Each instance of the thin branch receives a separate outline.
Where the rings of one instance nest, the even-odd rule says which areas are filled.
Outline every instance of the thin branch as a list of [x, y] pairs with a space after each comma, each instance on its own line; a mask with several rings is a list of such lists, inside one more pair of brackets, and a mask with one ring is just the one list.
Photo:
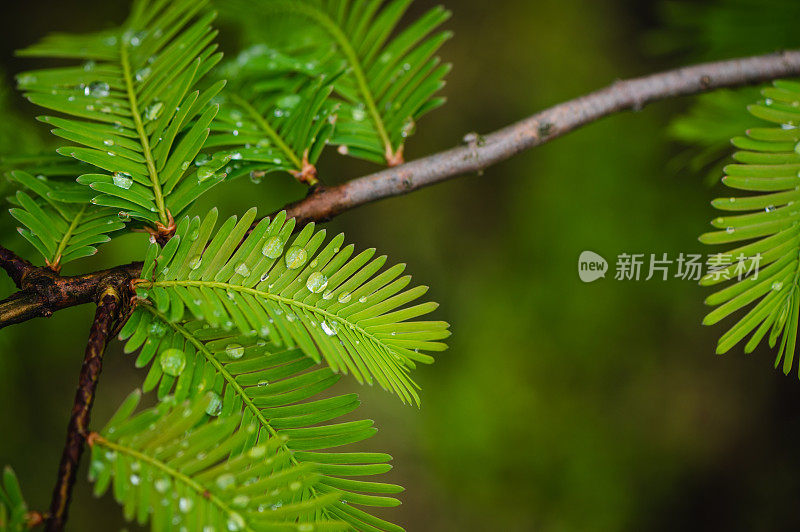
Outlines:
[[[737, 87], [800, 75], [800, 50], [701, 64], [614, 83], [608, 87], [552, 107], [498, 131], [484, 136], [473, 133], [466, 136], [464, 145], [332, 187], [316, 186], [305, 199], [286, 205], [287, 216], [297, 218], [296, 228], [311, 222], [323, 222], [353, 208], [388, 197], [397, 196], [462, 175], [481, 171], [518, 153], [545, 143], [606, 116], [626, 110], [638, 110], [653, 101], [705, 92], [715, 89]], [[0, 327], [41, 316], [48, 316], [59, 309], [89, 302], [100, 281], [109, 271], [100, 272], [69, 278], [36, 269], [36, 275], [28, 274], [22, 284], [25, 294], [18, 294], [0, 302]], [[138, 277], [142, 264], [135, 263], [115, 270], [126, 271], [132, 277]]]
[[800, 50], [701, 64], [628, 80], [616, 82], [608, 87], [552, 107], [498, 131], [485, 136], [471, 134], [466, 137], [464, 145], [405, 164], [346, 182], [338, 186], [316, 190], [304, 199], [286, 207], [288, 216], [296, 218], [298, 227], [310, 222], [326, 221], [348, 210], [377, 200], [400, 195], [462, 175], [478, 172], [523, 151], [543, 144], [599, 119], [625, 110], [640, 110], [648, 103], [669, 98], [700, 93], [716, 89], [736, 87], [760, 83], [779, 78], [800, 75]]
[[89, 427], [91, 410], [100, 373], [102, 369], [102, 358], [107, 344], [111, 339], [115, 325], [129, 302], [130, 277], [125, 274], [115, 274], [104, 278], [103, 288], [96, 298], [97, 306], [86, 349], [68, 428], [66, 441], [59, 468], [58, 475], [44, 529], [49, 532], [62, 531], [66, 522], [71, 495]]
[[18, 288], [22, 288], [23, 279], [27, 274], [36, 269], [30, 262], [17, 256], [14, 252], [0, 245], [0, 267], [7, 272]]
[[111, 274], [122, 273], [131, 278], [139, 277], [142, 263], [133, 263], [128, 265], [77, 276], [61, 276], [47, 268], [34, 268], [26, 274], [21, 285], [22, 290], [0, 302], [0, 329], [10, 325], [27, 321], [34, 318], [51, 316], [55, 311], [93, 301], [100, 282]]

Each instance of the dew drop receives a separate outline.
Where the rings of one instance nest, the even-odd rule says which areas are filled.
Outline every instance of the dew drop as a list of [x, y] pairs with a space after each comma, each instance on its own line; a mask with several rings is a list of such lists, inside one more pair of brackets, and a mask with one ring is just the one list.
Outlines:
[[136, 474], [131, 474], [129, 478], [132, 485], [137, 486], [140, 484], [141, 480], [140, 476]]
[[783, 283], [779, 281], [776, 281], [772, 283], [771, 288], [774, 291], [779, 291], [782, 289], [783, 285]]
[[186, 357], [183, 351], [177, 348], [169, 348], [162, 352], [160, 359], [161, 368], [165, 374], [176, 377], [180, 375], [186, 366]]
[[273, 259], [280, 257], [283, 252], [284, 244], [283, 240], [277, 236], [273, 236], [266, 242], [262, 250], [262, 254], [266, 257]]
[[102, 143], [106, 146], [112, 146], [114, 145], [114, 141], [111, 139], [105, 139]]
[[239, 344], [233, 343], [226, 346], [225, 350], [228, 357], [232, 359], [240, 359], [244, 354], [244, 347]]
[[224, 473], [218, 477], [215, 482], [218, 487], [223, 490], [227, 490], [233, 486], [235, 482], [235, 478], [233, 474], [228, 473]]
[[213, 177], [215, 174], [214, 170], [207, 166], [201, 166], [197, 171], [197, 180], [201, 183]]
[[241, 275], [241, 276], [245, 277], [249, 276], [250, 272], [249, 268], [248, 267], [245, 263], [240, 263], [235, 270], [237, 274]]
[[363, 121], [366, 117], [366, 111], [361, 107], [355, 107], [352, 112], [352, 116], [353, 120], [359, 122]]
[[147, 121], [151, 121], [156, 120], [159, 116], [164, 106], [163, 102], [154, 102], [145, 109], [144, 116]]
[[118, 187], [126, 190], [130, 189], [133, 183], [133, 179], [129, 174], [121, 172], [115, 172], [112, 178], [114, 185]]
[[135, 77], [136, 81], [140, 82], [145, 80], [149, 76], [151, 72], [151, 67], [147, 66], [136, 72]]
[[182, 513], [186, 513], [190, 512], [193, 507], [193, 501], [186, 497], [180, 497], [178, 505], [179, 509]]
[[218, 393], [212, 391], [208, 393], [210, 398], [209, 403], [205, 410], [208, 415], [213, 416], [217, 416], [221, 413], [222, 409], [222, 401]]
[[306, 283], [306, 287], [313, 293], [319, 293], [324, 290], [328, 283], [328, 278], [321, 272], [313, 272], [308, 278]]
[[107, 97], [110, 93], [110, 87], [108, 83], [99, 81], [92, 82], [84, 88], [84, 95], [88, 96], [99, 97]]
[[335, 336], [338, 332], [338, 327], [335, 321], [329, 324], [325, 321], [321, 322], [321, 327], [325, 334], [329, 336]]
[[154, 484], [156, 491], [160, 493], [164, 493], [168, 490], [170, 486], [170, 482], [168, 478], [163, 477], [156, 480]]
[[297, 269], [301, 267], [306, 262], [307, 258], [307, 253], [305, 249], [299, 246], [291, 246], [287, 252], [285, 257], [285, 261], [287, 268], [292, 269]]
[[358, 301], [361, 303], [366, 303], [367, 301], [367, 297], [365, 296], [361, 296]]
[[237, 532], [242, 530], [246, 525], [245, 521], [240, 514], [234, 512], [230, 514], [230, 516], [227, 522], [227, 529], [231, 532]]
[[192, 270], [196, 270], [200, 268], [202, 261], [202, 259], [200, 255], [193, 257], [189, 262], [189, 266]]
[[347, 303], [351, 300], [351, 296], [352, 297], [350, 292], [342, 292], [338, 297], [338, 302], [343, 304]]
[[249, 503], [250, 499], [248, 495], [241, 494], [233, 498], [231, 502], [232, 506], [239, 508], [246, 508]]

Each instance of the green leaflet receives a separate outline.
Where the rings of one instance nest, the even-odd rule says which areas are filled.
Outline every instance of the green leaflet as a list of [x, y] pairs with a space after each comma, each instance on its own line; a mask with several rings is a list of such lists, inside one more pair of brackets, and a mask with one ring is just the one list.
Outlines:
[[746, 129], [753, 120], [746, 110], [747, 105], [759, 96], [758, 88], [747, 88], [735, 90], [720, 90], [698, 96], [694, 104], [687, 113], [672, 120], [668, 131], [670, 136], [686, 146], [685, 150], [673, 160], [674, 165], [691, 172], [704, 175], [708, 184], [715, 184], [722, 174], [725, 164], [730, 163], [730, 139]]
[[311, 223], [293, 237], [294, 219], [287, 221], [283, 212], [273, 220], [263, 219], [244, 240], [256, 216], [256, 209], [251, 209], [240, 219], [230, 217], [211, 239], [217, 216], [216, 208], [205, 217], [181, 220], [176, 235], [163, 250], [156, 244], [152, 245], [145, 259], [139, 288], [141, 297], [147, 297], [159, 311], [174, 321], [180, 321], [186, 312], [216, 328], [236, 329], [243, 334], [257, 334], [278, 346], [289, 348], [296, 346], [317, 362], [324, 359], [335, 372], [352, 373], [359, 382], [377, 382], [385, 389], [394, 391], [404, 402], [419, 402], [415, 384], [408, 374], [417, 362], [430, 363], [433, 359], [424, 351], [440, 351], [447, 347], [440, 340], [449, 336], [448, 323], [436, 321], [412, 321], [436, 309], [436, 303], [409, 304], [425, 294], [427, 287], [407, 288], [411, 276], [400, 277], [405, 265], [397, 265], [381, 272], [386, 256], [374, 258], [374, 248], [354, 256], [354, 245], [343, 246], [344, 236], [340, 234], [323, 247], [326, 231], [315, 232]]
[[[734, 249], [724, 252], [731, 264], [707, 275], [701, 282], [706, 285], [718, 284], [732, 278], [734, 282], [708, 297], [706, 303], [717, 307], [704, 320], [704, 324], [713, 324], [741, 310], [742, 316], [719, 340], [717, 351], [722, 354], [750, 335], [744, 350], [750, 354], [767, 334], [769, 345], [774, 348], [780, 339], [775, 365], [782, 364], [784, 374], [791, 370], [794, 359], [800, 299], [800, 260], [800, 234], [798, 202], [800, 198], [800, 128], [800, 83], [777, 80], [773, 86], [763, 90], [764, 100], [749, 107], [750, 114], [780, 127], [757, 127], [747, 130], [746, 136], [734, 138], [732, 142], [740, 150], [733, 155], [737, 163], [726, 166], [723, 181], [728, 187], [755, 193], [745, 196], [720, 198], [713, 201], [713, 206], [727, 213], [711, 221], [712, 225], [720, 230], [704, 234], [699, 239], [706, 244], [724, 244], [741, 243]], [[738, 282], [737, 267], [749, 270], [755, 256], [760, 256], [758, 276], [754, 271]], [[747, 260], [738, 261], [740, 256]]]
[[336, 501], [336, 493], [314, 495], [313, 490], [320, 476], [309, 465], [293, 466], [291, 455], [284, 448], [285, 438], [275, 437], [259, 445], [241, 446], [256, 431], [254, 426], [242, 422], [241, 414], [224, 416], [208, 421], [208, 412], [214, 413], [215, 399], [211, 393], [183, 403], [167, 402], [132, 416], [142, 394], [134, 392], [123, 404], [100, 434], [89, 437], [92, 448], [90, 476], [95, 483], [95, 494], [99, 496], [111, 488], [115, 499], [123, 506], [126, 518], [144, 524], [149, 520], [153, 531], [213, 529], [233, 531], [312, 530], [346, 530], [344, 523], [322, 520], [321, 512]]
[[[309, 44], [317, 57], [326, 57], [332, 48], [337, 52], [324, 65], [332, 75], [345, 69], [345, 73], [333, 84], [340, 104], [333, 143], [340, 145], [340, 152], [379, 163], [399, 164], [402, 160], [405, 139], [413, 132], [416, 122], [428, 112], [442, 105], [445, 100], [434, 95], [445, 85], [443, 79], [450, 69], [450, 65], [441, 65], [435, 53], [450, 36], [449, 32], [434, 32], [451, 14], [442, 7], [433, 8], [402, 31], [398, 30], [399, 22], [411, 4], [411, 0], [368, 0], [364, 1], [338, 0], [268, 0], [257, 4], [263, 16], [253, 21], [253, 42], [282, 46], [289, 55], [299, 53], [295, 41], [289, 38], [289, 44], [276, 42], [275, 35], [288, 32], [315, 41]], [[230, 0], [221, 8], [237, 16], [239, 21], [253, 20], [253, 5], [241, 0]], [[309, 21], [321, 29], [322, 38], [316, 38], [306, 30]], [[266, 23], [280, 19], [282, 28], [263, 29]]]
[[317, 183], [315, 164], [334, 131], [336, 105], [330, 99], [334, 77], [311, 69], [291, 58], [264, 46], [257, 46], [244, 51], [235, 59], [221, 68], [221, 75], [229, 80], [220, 112], [212, 125], [212, 133], [207, 144], [207, 148], [225, 148], [232, 159], [230, 178], [247, 175], [256, 183], [267, 173], [281, 170], [289, 172], [309, 184]]
[[83, 65], [35, 70], [17, 76], [19, 86], [31, 102], [67, 117], [46, 116], [40, 119], [54, 127], [53, 133], [75, 144], [57, 150], [60, 154], [72, 157], [95, 168], [95, 173], [84, 175], [80, 181], [96, 190], [93, 203], [125, 212], [133, 219], [153, 225], [169, 225], [170, 215], [177, 216], [201, 194], [224, 179], [224, 174], [215, 172], [223, 165], [216, 166], [212, 172], [191, 164], [207, 139], [210, 124], [218, 108], [209, 102], [225, 84], [221, 82], [199, 91], [195, 89], [204, 76], [221, 58], [213, 42], [216, 32], [209, 26], [215, 14], [203, 12], [208, 0], [139, 0], [134, 4], [131, 16], [122, 28], [88, 35], [53, 35], [19, 53], [26, 56], [67, 58], [86, 61]]
[[279, 437], [289, 437], [283, 448], [292, 450], [293, 463], [313, 466], [321, 475], [313, 493], [320, 494], [338, 492], [337, 501], [324, 512], [325, 518], [349, 522], [357, 529], [366, 529], [365, 523], [378, 529], [395, 531], [400, 528], [351, 505], [384, 507], [400, 504], [391, 495], [402, 491], [401, 486], [347, 478], [354, 476], [371, 476], [389, 471], [391, 456], [380, 453], [332, 453], [331, 450], [367, 439], [377, 432], [370, 420], [342, 422], [338, 419], [353, 412], [360, 403], [356, 395], [331, 396], [327, 392], [341, 378], [326, 367], [320, 367], [298, 349], [280, 351], [259, 337], [211, 328], [201, 321], [174, 324], [152, 307], [142, 305], [132, 316], [120, 334], [126, 341], [125, 352], [139, 351], [136, 367], [150, 367], [143, 386], [145, 391], [156, 389], [161, 399], [182, 401], [213, 390], [222, 416], [243, 411], [243, 422], [259, 427], [241, 446], [245, 448]]
[[19, 229], [20, 234], [33, 245], [51, 267], [56, 268], [70, 261], [95, 254], [97, 245], [110, 241], [109, 234], [126, 227], [114, 210], [89, 204], [91, 197], [90, 190], [75, 183], [67, 182], [51, 181], [44, 177], [36, 178], [25, 172], [17, 171], [11, 173], [11, 179], [22, 187], [11, 200], [15, 207], [10, 209], [10, 214], [24, 226]]
[[2, 478], [2, 482], [0, 482], [0, 530], [7, 532], [22, 532], [29, 529], [27, 521], [28, 508], [23, 496], [18, 480], [14, 472], [10, 467], [6, 466], [3, 471]]

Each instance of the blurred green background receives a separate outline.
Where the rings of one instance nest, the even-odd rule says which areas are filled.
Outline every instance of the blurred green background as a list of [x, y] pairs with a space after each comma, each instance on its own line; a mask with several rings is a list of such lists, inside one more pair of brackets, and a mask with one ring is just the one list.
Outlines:
[[[387, 480], [407, 486], [402, 507], [382, 513], [411, 530], [536, 530], [549, 531], [686, 530], [788, 530], [800, 527], [800, 452], [800, 382], [772, 370], [772, 356], [764, 350], [746, 358], [739, 349], [722, 358], [712, 354], [722, 327], [701, 328], [705, 290], [688, 281], [618, 282], [609, 277], [587, 286], [576, 275], [577, 256], [592, 249], [612, 261], [620, 253], [704, 253], [696, 238], [713, 215], [708, 201], [718, 193], [697, 174], [672, 163], [683, 148], [667, 139], [669, 120], [693, 102], [684, 98], [609, 118], [484, 172], [349, 212], [327, 225], [332, 232], [344, 231], [361, 248], [376, 246], [396, 261], [407, 262], [417, 281], [432, 286], [430, 296], [442, 304], [436, 316], [452, 323], [451, 349], [415, 374], [423, 389], [421, 410], [405, 406], [378, 389], [362, 388], [362, 416], [374, 418], [381, 430], [367, 446], [395, 455], [395, 467]], [[701, 57], [768, 51], [776, 44], [757, 40], [737, 48], [708, 45], [709, 35], [680, 37], [677, 44], [702, 43], [705, 49], [664, 55], [669, 33], [659, 3], [630, 0], [452, 0], [454, 38], [442, 53], [455, 67], [445, 91], [449, 105], [425, 119], [406, 150], [410, 159], [453, 146], [469, 131], [488, 132], [542, 108], [626, 77], [648, 73]], [[0, 332], [0, 462], [12, 464], [34, 509], [48, 505], [92, 311], [87, 305]], [[32, 65], [11, 54], [52, 30], [87, 31], [120, 22], [128, 10], [125, 2], [39, 0], [4, 4], [0, 25], [0, 64], [5, 76], [1, 94], [10, 113], [32, 118], [37, 111], [12, 92], [11, 74]], [[194, 209], [200, 213], [216, 202], [225, 214], [240, 213], [254, 204], [266, 213], [303, 194], [289, 177], [277, 175], [257, 186], [245, 180], [219, 188]], [[102, 424], [144, 376], [115, 343], [108, 352], [93, 419]], [[110, 495], [95, 501], [82, 473], [71, 510], [70, 530], [115, 530], [125, 526]], [[129, 236], [116, 240], [97, 257], [75, 263], [64, 273], [87, 271], [141, 258], [145, 237]], [[9, 113], [0, 140], [3, 153], [46, 139], [46, 128]], [[371, 166], [344, 160], [333, 153], [324, 158], [320, 175], [331, 184], [371, 171]], [[223, 28], [222, 42], [235, 48], [237, 32]], [[31, 250], [16, 237], [7, 246], [32, 257]], [[12, 292], [11, 282], [0, 273], [0, 298]], [[418, 13], [436, 4], [431, 0], [416, 0], [413, 11]], [[5, 210], [0, 217], [4, 235], [14, 224]]]

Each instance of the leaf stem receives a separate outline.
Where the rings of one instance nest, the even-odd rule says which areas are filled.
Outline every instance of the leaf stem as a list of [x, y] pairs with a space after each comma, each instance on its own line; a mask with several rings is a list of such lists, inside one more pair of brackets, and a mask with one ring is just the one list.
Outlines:
[[275, 10], [281, 10], [286, 11], [307, 17], [320, 24], [339, 44], [353, 72], [358, 88], [364, 99], [365, 104], [385, 148], [387, 162], [394, 166], [398, 163], [397, 154], [402, 152], [395, 151], [391, 142], [369, 86], [361, 64], [357, 55], [346, 35], [338, 25], [326, 14], [320, 10], [295, 0], [275, 2], [271, 7]]
[[59, 243], [58, 248], [54, 254], [52, 261], [48, 262], [51, 268], [58, 272], [62, 254], [68, 243], [73, 233], [80, 222], [87, 207], [84, 204], [72, 220], [68, 229]]
[[284, 304], [311, 312], [342, 323], [352, 330], [357, 331], [377, 345], [387, 350], [390, 356], [403, 358], [402, 356], [387, 347], [373, 335], [354, 323], [324, 309], [289, 298], [247, 287], [214, 281], [188, 280], [178, 281], [140, 281], [136, 283], [149, 288], [156, 287], [181, 286], [185, 287], [189, 286], [230, 290], [280, 302]]
[[141, 114], [138, 108], [137, 99], [133, 83], [129, 56], [127, 46], [123, 39], [120, 58], [131, 112], [142, 147], [151, 181], [159, 216], [163, 225], [168, 226], [168, 218], [161, 186], [150, 146], [148, 137], [144, 129]]
[[230, 93], [229, 96], [234, 102], [245, 110], [261, 128], [290, 159], [298, 170], [303, 170], [303, 164], [300, 158], [283, 140], [280, 136], [263, 117], [247, 100], [235, 93]]

